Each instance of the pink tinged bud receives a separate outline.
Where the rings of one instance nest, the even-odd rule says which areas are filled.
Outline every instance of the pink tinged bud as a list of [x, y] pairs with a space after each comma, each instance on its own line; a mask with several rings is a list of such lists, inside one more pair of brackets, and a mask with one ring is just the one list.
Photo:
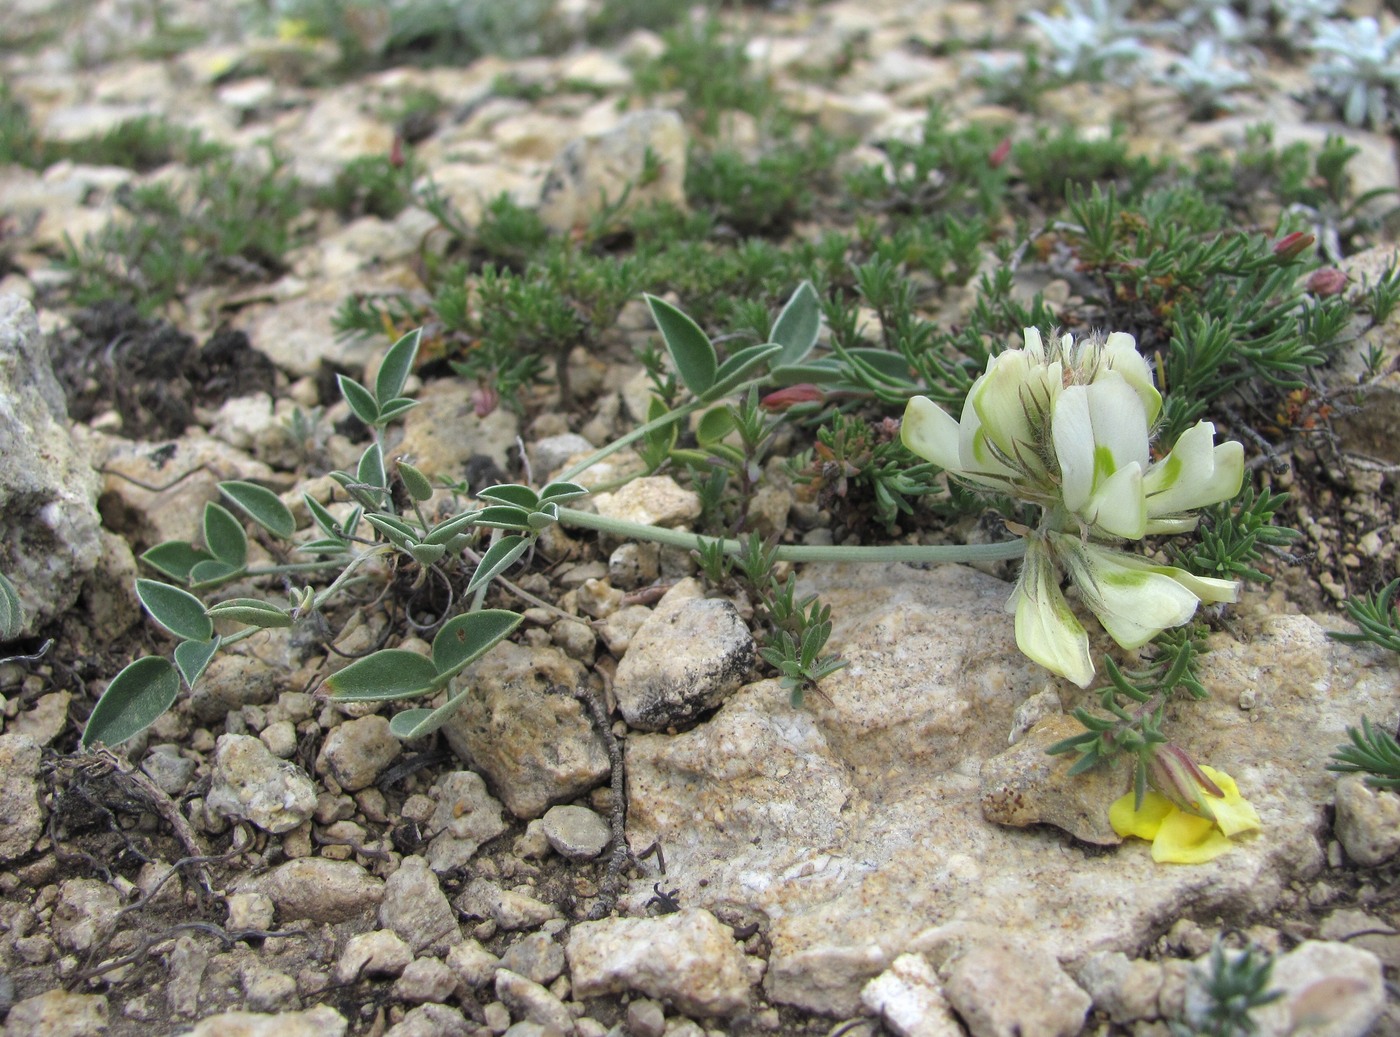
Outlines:
[[402, 168], [405, 162], [402, 137], [396, 134], [393, 139], [389, 159], [390, 165], [394, 168]]
[[1288, 263], [1312, 247], [1315, 242], [1314, 236], [1309, 233], [1299, 231], [1288, 234], [1273, 245], [1274, 254], [1280, 263]]
[[1225, 793], [1182, 748], [1172, 743], [1163, 743], [1154, 748], [1148, 769], [1148, 780], [1152, 787], [1183, 811], [1212, 818], [1214, 813], [1206, 807], [1202, 797], [1209, 796], [1223, 800]]
[[493, 413], [499, 404], [499, 395], [495, 388], [490, 386], [479, 386], [472, 394], [473, 409], [476, 417], [483, 418]]
[[1012, 142], [1010, 137], [1005, 137], [990, 154], [988, 158], [988, 164], [990, 168], [995, 169], [999, 168], [1006, 160], [1009, 156], [1012, 148]]
[[1338, 295], [1345, 290], [1348, 282], [1348, 277], [1343, 271], [1336, 268], [1324, 268], [1313, 272], [1309, 277], [1306, 284], [1308, 292], [1317, 297], [1326, 297]]
[[781, 412], [799, 404], [824, 401], [826, 394], [819, 386], [809, 383], [799, 383], [767, 394], [760, 400], [760, 406], [770, 412]]

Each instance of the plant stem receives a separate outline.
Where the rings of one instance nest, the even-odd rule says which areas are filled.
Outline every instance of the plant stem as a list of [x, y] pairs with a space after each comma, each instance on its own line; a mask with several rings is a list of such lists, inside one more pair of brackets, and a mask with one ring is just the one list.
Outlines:
[[[1008, 560], [1023, 557], [1025, 550], [1024, 540], [1017, 539], [994, 544], [960, 545], [818, 546], [780, 545], [776, 547], [775, 560], [801, 562], [900, 562], [958, 563]], [[701, 544], [719, 543], [726, 554], [739, 555], [745, 550], [742, 541], [709, 537], [686, 531], [668, 529], [606, 517], [561, 506], [558, 519], [566, 525], [609, 533], [624, 538], [649, 541], [680, 548], [698, 548]]]

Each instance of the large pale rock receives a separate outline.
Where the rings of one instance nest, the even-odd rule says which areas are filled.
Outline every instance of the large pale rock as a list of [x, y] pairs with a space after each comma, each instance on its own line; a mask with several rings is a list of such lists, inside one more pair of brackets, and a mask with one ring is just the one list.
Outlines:
[[93, 1037], [106, 1031], [108, 1023], [108, 1001], [105, 995], [73, 993], [60, 989], [54, 989], [18, 1002], [11, 1008], [6, 1020], [6, 1033], [33, 1035], [37, 1037]]
[[571, 931], [566, 951], [575, 995], [584, 998], [629, 990], [668, 1000], [682, 1012], [701, 1017], [733, 1015], [747, 1008], [751, 986], [757, 979], [730, 931], [705, 909], [689, 908], [652, 918], [615, 918], [580, 923]]
[[755, 661], [754, 638], [730, 601], [695, 596], [699, 584], [689, 579], [671, 589], [633, 637], [614, 677], [614, 689], [620, 710], [630, 726], [643, 730], [659, 730], [693, 721], [700, 713], [714, 708], [739, 687]]
[[607, 752], [574, 691], [588, 678], [582, 666], [553, 647], [534, 648], [504, 642], [466, 670], [451, 686], [471, 686], [475, 692], [442, 729], [451, 748], [487, 777], [494, 791], [518, 819], [539, 818], [552, 804], [569, 801], [602, 783], [611, 772]]
[[344, 1037], [349, 1023], [339, 1012], [327, 1005], [318, 1005], [305, 1011], [294, 1011], [271, 1014], [242, 1011], [230, 1011], [207, 1017], [186, 1033], [185, 1037]]
[[1052, 953], [1035, 945], [1023, 935], [979, 932], [970, 939], [957, 932], [945, 943], [939, 934], [926, 942], [935, 956], [951, 950], [951, 955], [939, 969], [948, 1000], [974, 1037], [1016, 1037], [1032, 1033], [1049, 1037], [1073, 1037], [1081, 1031], [1092, 999], [1065, 973]]
[[224, 734], [218, 739], [211, 787], [206, 799], [209, 808], [224, 816], [247, 821], [266, 831], [276, 834], [287, 832], [309, 819], [316, 809], [316, 786], [296, 764], [276, 758], [260, 739], [245, 735]]
[[298, 919], [334, 923], [356, 918], [372, 916], [383, 896], [384, 883], [354, 862], [315, 857], [293, 859], [264, 874], [244, 879], [237, 884], [235, 892], [264, 894], [272, 900], [283, 922]]
[[[1316, 874], [1323, 865], [1324, 809], [1332, 803], [1334, 781], [1324, 764], [1357, 715], [1382, 716], [1393, 707], [1393, 674], [1386, 659], [1330, 641], [1319, 622], [1245, 603], [1228, 634], [1214, 634], [1198, 671], [1214, 697], [1172, 709], [1170, 735], [1197, 758], [1230, 772], [1262, 815], [1263, 831], [1235, 838], [1231, 851], [1211, 863], [1188, 867], [1156, 865], [1146, 843], [1132, 839], [1111, 853], [1088, 853], [1048, 825], [1014, 830], [984, 819], [978, 772], [1003, 749], [1022, 700], [1044, 688], [1046, 675], [1015, 650], [1013, 622], [1001, 609], [1011, 587], [983, 573], [961, 567], [833, 566], [809, 571], [799, 590], [818, 593], [833, 608], [832, 648], [849, 666], [824, 680], [806, 710], [793, 711], [775, 681], [742, 687], [708, 722], [680, 735], [637, 735], [626, 740], [630, 841], [636, 847], [661, 839], [670, 869], [686, 876], [687, 905], [741, 908], [767, 916], [772, 951], [764, 984], [771, 999], [834, 1015], [856, 1010], [863, 985], [905, 951], [921, 949], [920, 935], [975, 924], [1023, 935], [1071, 971], [1099, 951], [1137, 952], [1143, 932], [1166, 929], [1187, 904], [1196, 912], [1259, 913], [1275, 905], [1289, 883]], [[1065, 708], [1098, 707], [1094, 696], [1061, 684]], [[652, 895], [651, 882], [637, 880], [625, 901], [637, 910]], [[1233, 689], [1254, 688], [1254, 708], [1244, 712]]]
[[1337, 782], [1335, 803], [1336, 813], [1334, 827], [1338, 839], [1348, 856], [1357, 863], [1367, 867], [1377, 866], [1400, 853], [1400, 796], [1393, 791], [1370, 788], [1362, 775], [1348, 775]]
[[[1325, 1037], [1366, 1037], [1386, 1005], [1386, 992], [1380, 960], [1369, 951], [1346, 943], [1308, 940], [1275, 960], [1270, 986], [1284, 994], [1279, 1000], [1251, 1011], [1261, 1037], [1283, 1037], [1304, 1032]], [[1199, 1019], [1206, 1002], [1201, 996], [1198, 982], [1187, 987], [1187, 1019]]]
[[443, 379], [427, 383], [415, 396], [419, 404], [405, 415], [403, 436], [394, 456], [404, 456], [433, 480], [457, 481], [471, 476], [472, 488], [484, 488], [480, 478], [468, 471], [474, 458], [488, 458], [498, 469], [505, 470], [509, 467], [508, 452], [514, 447], [518, 431], [518, 419], [507, 407], [497, 407], [484, 417], [476, 415], [470, 384], [461, 379]]
[[862, 991], [861, 998], [866, 1008], [878, 1015], [884, 1024], [900, 1037], [961, 1037], [963, 1031], [954, 1015], [935, 972], [921, 954], [904, 954], [896, 958], [889, 968], [868, 983]]
[[0, 569], [16, 587], [25, 614], [21, 634], [31, 634], [41, 625], [60, 616], [73, 605], [89, 576], [99, 567], [102, 552], [101, 519], [96, 509], [99, 481], [87, 452], [76, 444], [69, 432], [65, 398], [51, 367], [47, 346], [30, 303], [16, 296], [0, 295]]
[[687, 155], [686, 133], [680, 116], [671, 110], [643, 110], [631, 114], [606, 133], [573, 141], [560, 152], [541, 189], [539, 213], [549, 228], [558, 234], [586, 225], [606, 207], [617, 207], [616, 220], [640, 207], [660, 202], [686, 208], [684, 185]]
[[24, 856], [31, 850], [43, 831], [45, 815], [40, 799], [39, 773], [41, 758], [41, 747], [25, 734], [5, 734], [0, 736], [0, 865]]

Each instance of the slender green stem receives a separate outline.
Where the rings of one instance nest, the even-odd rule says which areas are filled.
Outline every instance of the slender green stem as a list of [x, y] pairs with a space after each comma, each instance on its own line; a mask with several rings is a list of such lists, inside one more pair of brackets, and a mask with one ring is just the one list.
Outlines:
[[[956, 563], [1009, 560], [1023, 557], [1025, 550], [1024, 540], [1019, 539], [1000, 543], [976, 545], [946, 545], [828, 546], [780, 545], [776, 547], [776, 560], [800, 562], [901, 562]], [[630, 539], [650, 541], [681, 548], [696, 548], [705, 543], [719, 543], [726, 554], [739, 555], [746, 549], [742, 541], [709, 537], [691, 532], [668, 529], [606, 517], [561, 506], [559, 510], [560, 521], [569, 526], [591, 529]]]
[[238, 578], [246, 578], [281, 574], [295, 572], [309, 572], [338, 567], [342, 562], [338, 559], [328, 559], [317, 562], [295, 563], [282, 564], [250, 569], [239, 574]]
[[392, 545], [384, 544], [366, 551], [354, 557], [336, 579], [327, 587], [313, 597], [312, 608], [318, 608], [333, 595], [347, 580], [356, 568], [373, 558], [387, 553], [392, 549]]

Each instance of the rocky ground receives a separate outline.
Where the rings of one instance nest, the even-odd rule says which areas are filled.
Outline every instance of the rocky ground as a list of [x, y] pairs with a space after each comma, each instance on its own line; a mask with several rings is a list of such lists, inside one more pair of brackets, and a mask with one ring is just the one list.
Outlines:
[[[78, 736], [105, 683], [133, 657], [170, 651], [131, 591], [141, 550], [194, 533], [219, 480], [246, 479], [277, 490], [306, 525], [302, 493], [329, 500], [331, 468], [352, 468], [363, 447], [332, 379], [377, 363], [384, 336], [339, 337], [332, 320], [349, 295], [413, 289], [442, 229], [420, 203], [389, 217], [307, 210], [291, 220], [302, 238], [276, 274], [225, 261], [147, 316], [116, 303], [76, 306], [63, 250], [110, 225], [132, 188], [191, 177], [179, 162], [148, 171], [62, 159], [0, 166], [0, 458], [4, 572], [18, 585], [29, 619], [0, 662], [0, 1014], [8, 1034], [666, 1035], [717, 1034], [1166, 1034], [1200, 996], [1197, 967], [1218, 935], [1277, 955], [1272, 984], [1284, 997], [1255, 1014], [1262, 1033], [1400, 1034], [1399, 796], [1326, 771], [1329, 755], [1363, 715], [1393, 729], [1399, 702], [1394, 654], [1331, 640], [1346, 599], [1395, 577], [1399, 321], [1373, 326], [1320, 378], [1252, 468], [1292, 499], [1286, 517], [1304, 536], [1261, 562], [1277, 579], [1217, 619], [1201, 672], [1213, 698], [1174, 707], [1172, 737], [1235, 776], [1260, 811], [1264, 829], [1208, 865], [1164, 867], [1105, 827], [1121, 771], [1068, 781], [1043, 746], [1078, 729], [1065, 711], [1090, 699], [1020, 656], [1003, 607], [1012, 567], [808, 566], [800, 580], [833, 609], [832, 647], [847, 661], [796, 709], [755, 656], [752, 601], [709, 588], [685, 553], [551, 529], [517, 584], [535, 597], [520, 632], [466, 672], [475, 694], [437, 738], [404, 744], [389, 732], [388, 711], [331, 704], [319, 684], [353, 657], [385, 645], [428, 650], [405, 624], [416, 613], [367, 600], [332, 616], [334, 630], [269, 630], [219, 657], [169, 714], [117, 751], [79, 751]], [[502, 191], [539, 212], [552, 234], [577, 232], [647, 154], [655, 170], [637, 190], [681, 204], [690, 125], [661, 97], [636, 97], [631, 60], [662, 48], [651, 31], [544, 56], [337, 72], [333, 41], [269, 36], [238, 12], [105, 1], [83, 5], [16, 4], [4, 74], [42, 141], [86, 141], [137, 115], [161, 115], [252, 155], [269, 140], [304, 182], [329, 187], [347, 162], [402, 147], [404, 98], [432, 91], [448, 113], [414, 134], [415, 159], [471, 226]], [[1238, 146], [1246, 126], [1268, 119], [1281, 142], [1346, 136], [1357, 192], [1400, 187], [1392, 134], [1352, 127], [1304, 97], [1305, 59], [1260, 52], [1259, 85], [1222, 118], [1190, 122], [1181, 101], [1149, 83], [1062, 86], [1029, 113], [969, 86], [969, 55], [1030, 33], [1016, 4], [839, 1], [731, 11], [724, 17], [794, 112], [855, 143], [852, 163], [922, 126], [930, 99], [1023, 136], [1056, 119], [1102, 134], [1117, 120], [1142, 154]], [[517, 409], [484, 406], [479, 387], [426, 366], [393, 449], [440, 479], [543, 479], [645, 415], [646, 380], [634, 352], [656, 338], [641, 303], [632, 301], [597, 348], [568, 354], [569, 404], [543, 384]], [[662, 476], [594, 495], [598, 511], [684, 526], [701, 514], [696, 493]], [[776, 479], [752, 514], [765, 531], [829, 542], [832, 516]], [[1394, 262], [1393, 233], [1379, 224], [1362, 252], [1338, 258], [1357, 286]], [[1067, 279], [1027, 285], [1067, 313], [1081, 303]], [[735, 116], [719, 132], [754, 147], [759, 128]], [[624, 804], [630, 861], [617, 857], [612, 824]]]

